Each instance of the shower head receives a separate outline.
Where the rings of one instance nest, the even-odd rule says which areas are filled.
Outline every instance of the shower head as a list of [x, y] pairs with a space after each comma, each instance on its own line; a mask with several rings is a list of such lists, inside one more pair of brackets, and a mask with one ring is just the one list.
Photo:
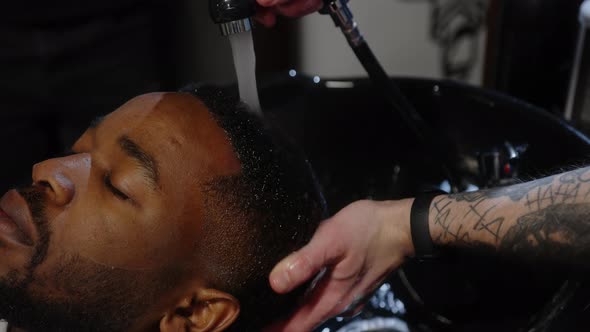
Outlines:
[[247, 31], [250, 31], [252, 27], [252, 23], [251, 19], [256, 13], [256, 0], [209, 0], [209, 11], [213, 22], [219, 25], [221, 32], [224, 36]]

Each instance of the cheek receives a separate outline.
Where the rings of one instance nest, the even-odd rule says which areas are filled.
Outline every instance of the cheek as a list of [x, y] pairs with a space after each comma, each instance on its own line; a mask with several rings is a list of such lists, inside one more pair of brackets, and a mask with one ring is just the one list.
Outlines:
[[167, 223], [153, 221], [153, 217], [148, 215], [141, 216], [133, 213], [126, 213], [112, 214], [113, 208], [94, 209], [94, 213], [88, 214], [86, 210], [74, 207], [58, 216], [54, 225], [53, 234], [50, 248], [59, 253], [75, 254], [100, 265], [124, 269], [153, 269], [165, 266], [169, 266], [171, 261], [180, 260], [183, 253], [179, 244], [184, 242], [180, 237], [181, 231], [172, 227], [165, 227]]

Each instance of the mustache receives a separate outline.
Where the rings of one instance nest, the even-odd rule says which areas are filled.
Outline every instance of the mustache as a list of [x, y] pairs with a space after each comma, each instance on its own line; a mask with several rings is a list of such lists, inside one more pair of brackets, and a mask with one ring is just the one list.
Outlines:
[[30, 210], [34, 220], [33, 220], [37, 227], [41, 219], [45, 219], [44, 215], [46, 203], [45, 198], [45, 193], [43, 189], [38, 187], [32, 186], [28, 186], [30, 187], [16, 188], [17, 192], [23, 197], [27, 204]]
[[[45, 215], [46, 199], [45, 189], [37, 186], [29, 186], [31, 187], [17, 188], [16, 190], [25, 200], [31, 212], [33, 219], [33, 223], [39, 235], [39, 241], [35, 248], [31, 261], [28, 268], [29, 272], [33, 270], [45, 260], [48, 250], [51, 234], [49, 228], [48, 221]], [[28, 278], [32, 278], [32, 272]]]

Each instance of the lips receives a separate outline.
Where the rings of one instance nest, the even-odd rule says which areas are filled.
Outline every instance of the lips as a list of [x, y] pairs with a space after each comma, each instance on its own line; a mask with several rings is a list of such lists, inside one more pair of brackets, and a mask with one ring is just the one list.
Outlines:
[[4, 195], [0, 201], [0, 237], [4, 236], [10, 240], [15, 241], [22, 245], [28, 246], [32, 246], [34, 237], [35, 229], [31, 213], [27, 203], [23, 197], [15, 190], [11, 190]]

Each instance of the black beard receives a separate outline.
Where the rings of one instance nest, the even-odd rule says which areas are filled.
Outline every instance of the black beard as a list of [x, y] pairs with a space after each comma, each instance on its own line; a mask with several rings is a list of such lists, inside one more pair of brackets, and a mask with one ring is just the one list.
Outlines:
[[24, 274], [20, 276], [17, 271], [10, 272], [6, 277], [0, 278], [0, 316], [6, 319], [16, 326], [24, 327], [33, 331], [37, 328], [29, 325], [34, 322], [37, 327], [49, 324], [44, 318], [48, 317], [46, 308], [42, 308], [45, 301], [34, 301], [26, 290], [33, 280], [34, 272], [39, 265], [44, 262], [48, 251], [51, 236], [45, 214], [45, 204], [42, 192], [30, 187], [17, 190], [27, 203], [33, 217], [33, 222], [40, 240], [36, 243], [32, 257], [29, 263], [25, 268]]
[[0, 277], [0, 286], [12, 288], [25, 288], [30, 282], [33, 277], [34, 270], [45, 260], [47, 253], [51, 236], [48, 225], [47, 219], [44, 214], [45, 208], [43, 193], [33, 188], [25, 188], [17, 190], [27, 203], [28, 206], [31, 211], [33, 219], [33, 224], [39, 236], [39, 240], [35, 246], [31, 260], [25, 268], [24, 275], [20, 275], [15, 271], [4, 277]]
[[51, 332], [80, 331], [96, 332], [103, 331], [128, 331], [144, 312], [147, 307], [161, 295], [162, 288], [157, 285], [143, 275], [134, 272], [92, 265], [78, 256], [63, 256], [55, 272], [49, 277], [37, 275], [31, 279], [31, 284], [39, 285], [51, 279], [50, 287], [56, 287], [68, 296], [58, 298], [32, 293], [29, 288], [21, 286], [13, 287], [0, 283], [0, 317], [4, 318], [12, 325], [30, 332], [45, 331]]
[[[165, 291], [171, 289], [178, 274], [161, 273], [163, 271], [147, 272], [138, 272], [102, 266], [90, 262], [74, 254], [61, 256], [57, 267], [52, 268], [51, 275], [36, 274], [37, 267], [45, 261], [51, 237], [47, 219], [44, 212], [45, 206], [44, 194], [34, 188], [28, 188], [19, 190], [31, 209], [34, 223], [40, 238], [34, 249], [34, 253], [24, 273], [12, 272], [0, 279], [0, 317], [6, 320], [13, 326], [25, 329], [29, 332], [44, 331], [127, 331], [130, 325], [137, 321], [149, 306], [157, 301]], [[43, 289], [42, 285], [48, 285], [59, 290], [60, 297], [32, 293], [30, 285]]]

